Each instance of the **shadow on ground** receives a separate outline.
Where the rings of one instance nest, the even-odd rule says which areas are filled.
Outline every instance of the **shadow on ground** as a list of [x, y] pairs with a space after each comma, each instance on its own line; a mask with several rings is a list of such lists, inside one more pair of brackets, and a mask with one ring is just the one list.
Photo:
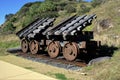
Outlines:
[[[87, 53], [80, 52], [80, 54], [78, 56], [76, 62], [77, 60], [80, 61], [78, 60], [85, 62], [85, 63], [89, 63], [91, 60], [102, 57], [112, 57], [114, 53], [114, 51], [118, 50], [119, 48], [112, 46], [103, 45], [95, 51], [95, 49], [94, 48], [90, 49]], [[13, 53], [22, 52], [21, 48], [15, 48], [13, 49], [14, 48], [6, 50], [11, 53]], [[47, 56], [49, 56], [47, 52], [44, 51], [43, 53], [42, 51], [39, 53], [42, 53]], [[62, 54], [59, 56], [64, 56]], [[99, 60], [101, 60], [100, 58]]]
[[95, 51], [93, 50], [94, 51], [91, 50], [86, 53], [81, 53], [78, 58], [79, 59], [85, 60], [86, 64], [87, 63], [93, 59], [101, 57], [112, 57], [115, 51], [119, 49], [118, 47], [110, 46], [106, 45], [102, 45], [100, 48]]

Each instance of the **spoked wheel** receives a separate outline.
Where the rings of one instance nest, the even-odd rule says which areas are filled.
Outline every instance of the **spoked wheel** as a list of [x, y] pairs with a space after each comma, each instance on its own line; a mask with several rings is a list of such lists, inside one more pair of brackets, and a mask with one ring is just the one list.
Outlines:
[[72, 42], [70, 43], [66, 43], [63, 48], [63, 56], [64, 56], [66, 60], [71, 61], [75, 60], [76, 59], [79, 52], [79, 48], [77, 44], [78, 43]]
[[29, 43], [26, 39], [22, 39], [21, 44], [21, 48], [24, 53], [27, 53], [29, 49]]
[[34, 40], [33, 39], [30, 43], [30, 52], [33, 54], [37, 54], [39, 50], [39, 45], [38, 41]]
[[59, 54], [61, 50], [61, 48], [60, 43], [56, 41], [54, 41], [50, 42], [50, 44], [48, 46], [48, 53], [51, 58], [56, 58]]

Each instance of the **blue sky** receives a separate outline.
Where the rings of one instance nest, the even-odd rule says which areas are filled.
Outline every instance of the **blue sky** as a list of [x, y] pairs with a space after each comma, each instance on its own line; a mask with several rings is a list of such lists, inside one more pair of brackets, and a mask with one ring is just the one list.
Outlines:
[[[18, 10], [19, 12], [19, 10], [25, 3], [39, 1], [45, 1], [43, 0], [1, 0], [0, 3], [0, 26], [3, 22], [4, 24], [5, 19], [5, 15], [11, 13], [15, 14]], [[90, 0], [85, 0], [88, 1], [92, 1]]]

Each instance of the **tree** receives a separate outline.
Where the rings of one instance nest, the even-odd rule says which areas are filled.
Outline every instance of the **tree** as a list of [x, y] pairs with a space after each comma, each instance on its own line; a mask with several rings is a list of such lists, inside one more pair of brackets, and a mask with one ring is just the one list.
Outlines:
[[93, 6], [91, 7], [95, 7], [98, 6], [103, 3], [105, 3], [106, 0], [93, 0], [91, 5]]
[[78, 2], [83, 2], [83, 0], [75, 0]]
[[66, 5], [64, 9], [68, 12], [66, 13], [72, 13], [76, 12], [76, 7], [75, 9], [72, 5], [68, 4], [69, 5]]
[[8, 23], [3, 29], [3, 31], [9, 33], [9, 32], [12, 33], [14, 32], [16, 27], [11, 23], [13, 22], [8, 22]]
[[82, 14], [89, 12], [91, 8], [86, 6], [85, 4], [81, 4], [80, 6], [81, 10], [78, 12]]
[[44, 1], [56, 2], [60, 2], [60, 0], [46, 0]]
[[11, 13], [10, 14], [6, 14], [5, 17], [6, 20], [8, 20], [15, 15]]

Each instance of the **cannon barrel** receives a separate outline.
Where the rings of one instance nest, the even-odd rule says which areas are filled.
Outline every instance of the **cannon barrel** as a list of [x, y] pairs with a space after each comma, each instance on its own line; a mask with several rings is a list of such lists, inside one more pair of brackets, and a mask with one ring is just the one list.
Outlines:
[[29, 30], [34, 26], [41, 21], [42, 21], [42, 20], [38, 18], [32, 22], [28, 25], [16, 33], [17, 36], [21, 37], [24, 36], [22, 35], [26, 33], [24, 32], [27, 32], [29, 28]]
[[76, 23], [88, 15], [84, 15], [82, 16], [78, 17], [75, 19], [70, 22], [72, 23], [68, 23], [68, 24], [61, 28], [59, 28], [61, 29], [53, 33], [56, 35], [59, 35], [67, 29], [72, 26]]
[[[66, 35], [70, 35], [74, 33], [78, 31], [78, 28], [80, 32], [81, 31], [88, 25], [86, 24], [90, 24], [93, 19], [97, 17], [96, 16], [95, 14], [93, 15], [87, 16], [82, 20], [79, 21], [79, 23], [77, 23], [73, 26], [70, 27], [62, 33], [65, 38]], [[70, 32], [71, 34], [69, 34]], [[73, 32], [72, 33], [72, 31], [73, 31]]]
[[38, 23], [39, 23], [44, 19], [40, 19], [40, 20], [35, 23], [36, 24], [30, 25], [30, 27], [22, 32], [19, 36], [21, 37], [25, 36], [23, 35], [25, 34], [34, 27], [36, 27]]
[[28, 38], [34, 38], [36, 34], [42, 34], [43, 31], [46, 30], [55, 19], [56, 18], [51, 18], [53, 19], [48, 19], [48, 20], [38, 27], [36, 28], [38, 29], [36, 29], [31, 33], [28, 35]]
[[25, 34], [22, 36], [26, 37], [31, 33], [38, 27], [48, 20], [50, 18], [45, 18], [47, 19], [44, 19], [34, 27], [31, 28], [33, 29], [31, 29]]
[[63, 26], [67, 24], [67, 22], [69, 22], [77, 16], [75, 15], [74, 15], [70, 17], [60, 23], [56, 26], [55, 26], [48, 31], [45, 31], [47, 32], [42, 34], [53, 35], [54, 35], [54, 32], [58, 30]]

